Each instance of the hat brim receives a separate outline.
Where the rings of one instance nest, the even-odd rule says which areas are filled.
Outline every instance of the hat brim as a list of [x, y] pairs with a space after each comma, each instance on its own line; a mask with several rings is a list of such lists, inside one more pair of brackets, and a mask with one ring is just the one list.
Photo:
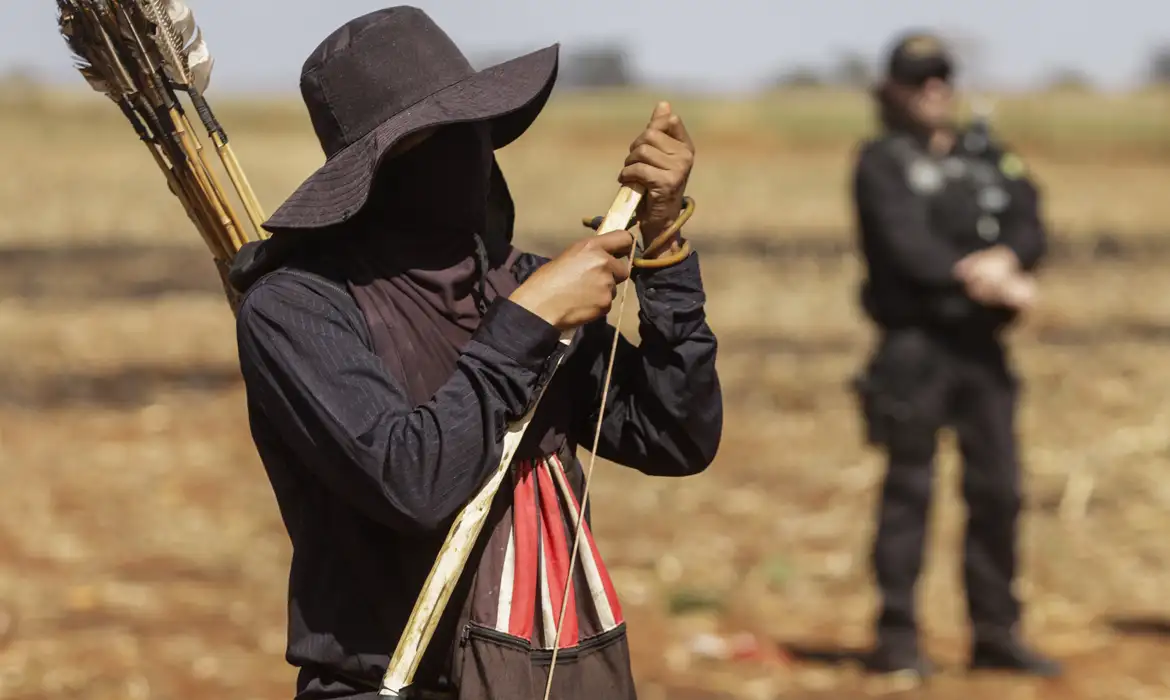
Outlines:
[[366, 203], [378, 166], [387, 153], [404, 138], [423, 129], [465, 122], [491, 121], [493, 148], [502, 148], [520, 137], [535, 120], [547, 102], [555, 82], [558, 66], [559, 43], [480, 71], [431, 95], [393, 117], [330, 158], [289, 196], [262, 226], [273, 235], [282, 231], [324, 228], [345, 222], [359, 212]]

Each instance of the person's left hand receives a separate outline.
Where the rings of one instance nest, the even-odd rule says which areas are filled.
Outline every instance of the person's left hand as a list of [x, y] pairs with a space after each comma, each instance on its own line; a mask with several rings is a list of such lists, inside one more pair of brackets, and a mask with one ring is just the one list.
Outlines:
[[[681, 118], [673, 113], [668, 103], [662, 102], [657, 105], [645, 130], [631, 143], [629, 153], [618, 179], [624, 185], [641, 185], [645, 191], [639, 218], [644, 245], [649, 245], [675, 221], [681, 213], [684, 193], [694, 160], [694, 146]], [[668, 254], [678, 250], [680, 243], [677, 239], [671, 245], [663, 247], [658, 254]]]

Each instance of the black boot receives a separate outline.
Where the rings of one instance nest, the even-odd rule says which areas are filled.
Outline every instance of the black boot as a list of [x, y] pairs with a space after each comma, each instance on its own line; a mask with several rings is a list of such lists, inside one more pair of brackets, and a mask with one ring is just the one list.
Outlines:
[[1014, 638], [1008, 641], [984, 642], [976, 642], [972, 650], [970, 668], [974, 670], [993, 670], [1013, 672], [1040, 677], [1053, 678], [1062, 675], [1062, 669], [1059, 663], [1043, 656]]
[[879, 642], [874, 651], [865, 658], [865, 666], [867, 671], [878, 674], [911, 673], [924, 680], [932, 674], [934, 669], [930, 661], [918, 651], [915, 645], [884, 642]]

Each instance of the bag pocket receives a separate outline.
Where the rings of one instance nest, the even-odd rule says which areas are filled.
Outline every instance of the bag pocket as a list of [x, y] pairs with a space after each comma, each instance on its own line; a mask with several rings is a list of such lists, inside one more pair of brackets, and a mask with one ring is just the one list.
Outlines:
[[[457, 652], [455, 679], [458, 700], [543, 700], [552, 660], [552, 650], [532, 647], [527, 641], [469, 621], [464, 628]], [[629, 661], [629, 650], [625, 626], [623, 622], [615, 628], [583, 641], [575, 647], [560, 649], [557, 653], [551, 700], [636, 700], [636, 692]]]

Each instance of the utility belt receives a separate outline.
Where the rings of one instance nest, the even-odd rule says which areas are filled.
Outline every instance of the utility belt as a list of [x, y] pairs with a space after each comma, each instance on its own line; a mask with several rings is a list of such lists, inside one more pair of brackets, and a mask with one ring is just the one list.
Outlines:
[[929, 411], [936, 410], [924, 404], [923, 396], [931, 393], [930, 388], [940, 382], [948, 382], [956, 363], [976, 363], [1006, 374], [1012, 383], [1019, 381], [1009, 367], [1005, 349], [997, 335], [984, 331], [959, 331], [928, 326], [881, 328], [881, 336], [861, 372], [851, 378], [850, 387], [858, 403], [864, 426], [864, 441], [871, 446], [886, 446], [892, 432], [916, 421], [930, 419]]

